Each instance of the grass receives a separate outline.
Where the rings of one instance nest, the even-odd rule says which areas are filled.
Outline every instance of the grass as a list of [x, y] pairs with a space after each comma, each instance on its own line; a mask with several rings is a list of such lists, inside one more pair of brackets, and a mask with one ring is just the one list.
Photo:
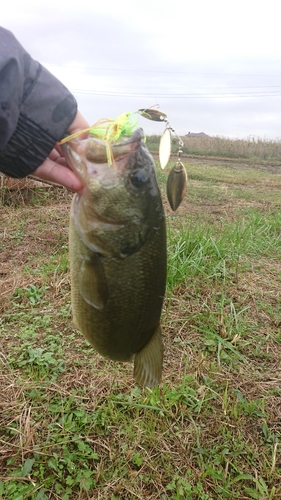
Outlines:
[[280, 172], [270, 164], [231, 163], [211, 159], [185, 161], [189, 177], [187, 195], [176, 213], [168, 207], [165, 192], [165, 182], [171, 163], [164, 172], [158, 172], [166, 212], [168, 233], [168, 267], [167, 290], [162, 319], [165, 348], [163, 382], [151, 391], [134, 386], [131, 365], [110, 362], [98, 356], [71, 324], [67, 236], [68, 215], [71, 196], [63, 190], [39, 190], [3, 199], [0, 208], [1, 225], [0, 352], [0, 498], [10, 500], [89, 500], [157, 499], [166, 500], [280, 499], [281, 495], [280, 475], [281, 370], [281, 304], [280, 300], [281, 260]]

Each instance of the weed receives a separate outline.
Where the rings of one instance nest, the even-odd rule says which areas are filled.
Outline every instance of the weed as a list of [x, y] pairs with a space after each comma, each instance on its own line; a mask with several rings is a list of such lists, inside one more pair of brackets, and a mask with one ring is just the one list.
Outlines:
[[40, 301], [44, 294], [45, 290], [45, 288], [39, 288], [35, 285], [32, 284], [28, 286], [23, 288], [16, 288], [15, 291], [12, 296], [14, 302], [19, 303], [21, 302], [24, 297], [26, 297], [30, 303], [31, 304], [33, 305]]

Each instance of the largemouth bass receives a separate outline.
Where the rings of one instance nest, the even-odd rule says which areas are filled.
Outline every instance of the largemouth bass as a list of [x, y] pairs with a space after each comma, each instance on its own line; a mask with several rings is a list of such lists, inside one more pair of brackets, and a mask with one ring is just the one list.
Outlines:
[[134, 375], [136, 382], [143, 386], [152, 387], [158, 383], [161, 377], [163, 357], [163, 347], [160, 323], [160, 317], [165, 292], [166, 276], [166, 239], [165, 218], [153, 160], [143, 141], [143, 129], [137, 129], [132, 135], [117, 142], [112, 149], [114, 155], [114, 164], [109, 167], [106, 158], [107, 143], [100, 139], [90, 138], [81, 142], [73, 138], [62, 146], [68, 162], [85, 186], [82, 194], [75, 194], [71, 206], [69, 237], [69, 247], [71, 282], [71, 299], [74, 324], [101, 355], [112, 360], [127, 361], [134, 359]]

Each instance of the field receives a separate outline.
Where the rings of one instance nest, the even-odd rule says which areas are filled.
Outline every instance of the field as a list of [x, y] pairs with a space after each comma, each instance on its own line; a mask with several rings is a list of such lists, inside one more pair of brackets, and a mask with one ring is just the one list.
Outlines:
[[152, 390], [135, 387], [132, 375], [132, 365], [110, 362], [98, 356], [71, 324], [69, 271], [68, 266], [68, 217], [71, 194], [60, 188], [36, 189], [18, 193], [2, 192], [0, 206], [0, 365], [0, 498], [7, 500], [136, 500], [210, 500], [237, 499], [276, 500], [281, 498], [281, 303], [280, 299], [281, 277], [281, 162], [279, 154], [241, 156], [233, 153], [227, 157], [203, 153], [204, 157], [187, 154], [183, 156], [189, 179], [186, 197], [176, 213], [172, 212], [167, 204], [165, 190], [166, 178], [175, 158], [163, 173], [156, 162], [166, 212], [168, 236], [168, 270], [167, 289], [162, 318], [165, 352], [163, 379], [160, 385]]

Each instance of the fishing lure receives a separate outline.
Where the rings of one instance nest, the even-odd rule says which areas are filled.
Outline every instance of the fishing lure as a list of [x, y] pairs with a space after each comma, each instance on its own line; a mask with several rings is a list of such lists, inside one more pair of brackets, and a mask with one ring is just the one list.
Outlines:
[[96, 138], [104, 141], [106, 145], [107, 164], [110, 166], [114, 163], [114, 158], [112, 150], [112, 145], [122, 137], [131, 136], [138, 123], [138, 118], [135, 113], [130, 112], [126, 112], [117, 117], [115, 120], [105, 118], [101, 119], [93, 125], [91, 127], [81, 130], [62, 139], [59, 144], [62, 145], [78, 137], [86, 132], [90, 132], [87, 140], [90, 138]]

